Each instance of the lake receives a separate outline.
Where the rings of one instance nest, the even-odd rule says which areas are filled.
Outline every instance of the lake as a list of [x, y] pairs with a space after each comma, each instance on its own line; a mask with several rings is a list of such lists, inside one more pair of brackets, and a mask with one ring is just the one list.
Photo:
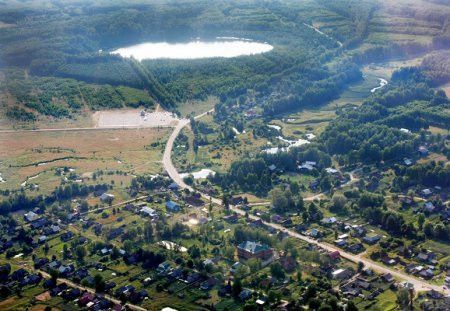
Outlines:
[[146, 59], [194, 59], [219, 57], [228, 58], [246, 55], [250, 55], [259, 54], [271, 51], [274, 48], [270, 44], [257, 42], [246, 39], [232, 39], [234, 40], [200, 41], [193, 41], [185, 43], [150, 42], [134, 45], [117, 49], [111, 52], [111, 54], [118, 54], [124, 57], [133, 57], [140, 61]]
[[180, 174], [180, 177], [183, 178], [188, 177], [186, 176], [193, 175], [194, 180], [195, 179], [202, 179], [206, 178], [210, 175], [214, 176], [216, 172], [212, 170], [208, 169], [201, 169], [200, 171], [188, 173], [184, 173]]
[[293, 140], [289, 140], [281, 136], [279, 136], [276, 138], [283, 142], [288, 144], [288, 146], [286, 147], [274, 147], [266, 149], [262, 151], [268, 154], [275, 154], [279, 152], [285, 152], [289, 151], [290, 148], [297, 147], [310, 143], [310, 141], [303, 139]]

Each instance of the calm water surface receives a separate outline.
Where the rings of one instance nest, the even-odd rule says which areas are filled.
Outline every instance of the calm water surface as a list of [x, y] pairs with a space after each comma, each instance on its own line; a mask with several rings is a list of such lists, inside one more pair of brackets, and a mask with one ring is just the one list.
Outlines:
[[111, 52], [113, 54], [118, 54], [124, 57], [133, 57], [140, 61], [146, 59], [193, 59], [219, 57], [229, 58], [238, 56], [259, 54], [271, 51], [274, 48], [270, 44], [257, 42], [246, 39], [238, 40], [221, 40], [209, 42], [203, 41], [195, 41], [184, 43], [150, 42], [135, 45], [126, 47], [120, 48]]

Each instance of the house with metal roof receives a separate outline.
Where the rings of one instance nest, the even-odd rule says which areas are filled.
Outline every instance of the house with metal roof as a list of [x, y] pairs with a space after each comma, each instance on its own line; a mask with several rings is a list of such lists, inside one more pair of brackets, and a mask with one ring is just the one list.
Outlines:
[[270, 258], [273, 254], [273, 250], [267, 245], [252, 241], [245, 241], [243, 242], [237, 246], [238, 256], [245, 259], [255, 258], [266, 259]]

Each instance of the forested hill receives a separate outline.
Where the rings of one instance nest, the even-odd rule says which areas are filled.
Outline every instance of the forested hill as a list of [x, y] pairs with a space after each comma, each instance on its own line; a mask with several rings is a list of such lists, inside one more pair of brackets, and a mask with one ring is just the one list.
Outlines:
[[[326, 55], [338, 46], [335, 40], [319, 34], [303, 24], [309, 20], [298, 16], [317, 9], [315, 1], [306, 1], [300, 4], [293, 2], [270, 2], [189, 1], [176, 3], [160, 1], [148, 3], [137, 1], [131, 3], [102, 1], [52, 2], [41, 0], [20, 5], [12, 3], [0, 12], [0, 21], [4, 24], [0, 29], [0, 63], [3, 68], [17, 66], [28, 70], [31, 75], [64, 77], [97, 84], [124, 85], [147, 90], [152, 98], [168, 108], [173, 108], [175, 103], [191, 98], [203, 98], [210, 94], [238, 96], [250, 88], [265, 89], [275, 78], [275, 83], [288, 76], [297, 75], [306, 67], [320, 67], [319, 61], [332, 58], [332, 54]], [[269, 42], [275, 46], [274, 52], [260, 57], [240, 57], [234, 60], [211, 59], [188, 63], [181, 61], [172, 66], [171, 62], [140, 62], [108, 54], [112, 49], [146, 41], [184, 41], [199, 37], [205, 40], [214, 39], [221, 36], [249, 38], [259, 41]], [[306, 72], [306, 79], [317, 79]]]
[[[123, 85], [147, 91], [152, 101], [159, 102], [169, 109], [175, 109], [177, 103], [192, 99], [203, 99], [210, 95], [219, 96], [223, 104], [244, 95], [250, 90], [256, 91], [256, 102], [261, 104], [263, 113], [267, 115], [324, 103], [335, 97], [350, 83], [360, 79], [359, 64], [448, 47], [450, 40], [449, 7], [439, 3], [427, 6], [426, 10], [414, 3], [410, 5], [407, 1], [386, 2], [365, 0], [325, 1], [319, 0], [253, 1], [126, 1], [118, 0], [72, 1], [27, 0], [3, 2], [0, 14], [0, 68], [20, 67], [31, 75], [74, 79], [96, 84]], [[194, 39], [211, 40], [217, 37], [241, 37], [269, 43], [275, 47], [271, 52], [254, 56], [245, 56], [228, 59], [170, 60], [137, 61], [109, 54], [112, 49], [149, 41], [183, 42]], [[441, 84], [446, 79], [443, 73], [438, 79]]]

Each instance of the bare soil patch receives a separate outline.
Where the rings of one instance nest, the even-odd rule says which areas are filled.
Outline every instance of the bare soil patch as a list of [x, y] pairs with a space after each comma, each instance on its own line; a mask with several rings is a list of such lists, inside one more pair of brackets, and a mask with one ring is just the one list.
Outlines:
[[171, 113], [166, 111], [158, 111], [146, 112], [136, 109], [131, 110], [118, 110], [98, 111], [93, 114], [94, 125], [98, 128], [118, 128], [122, 127], [126, 128], [135, 127], [171, 127], [176, 125], [178, 121], [177, 117]]
[[36, 300], [41, 301], [45, 301], [51, 299], [51, 297], [49, 291], [46, 291], [41, 294], [36, 296]]

